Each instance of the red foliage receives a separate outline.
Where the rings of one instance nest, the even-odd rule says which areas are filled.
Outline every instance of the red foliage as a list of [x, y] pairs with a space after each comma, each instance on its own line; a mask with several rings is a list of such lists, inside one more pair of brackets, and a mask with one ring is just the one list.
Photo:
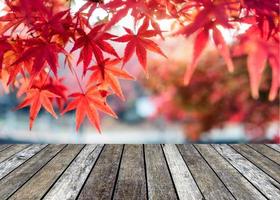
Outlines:
[[[69, 98], [75, 97], [74, 103], [68, 104], [67, 110], [76, 109], [77, 115], [77, 129], [86, 115], [89, 119], [99, 130], [99, 120], [95, 107], [114, 116], [106, 103], [107, 94], [115, 93], [119, 97], [124, 98], [117, 78], [133, 79], [128, 73], [111, 63], [110, 59], [122, 60], [123, 64], [127, 62], [135, 51], [141, 65], [146, 71], [147, 50], [166, 56], [151, 38], [159, 36], [162, 38], [166, 37], [160, 28], [157, 20], [164, 19], [172, 19], [180, 24], [180, 29], [168, 34], [168, 36], [182, 34], [187, 37], [193, 34], [197, 34], [192, 65], [188, 67], [185, 77], [185, 83], [189, 83], [192, 75], [199, 61], [199, 57], [210, 38], [212, 37], [220, 54], [224, 59], [229, 71], [233, 71], [233, 64], [231, 60], [231, 52], [222, 35], [221, 28], [232, 29], [238, 29], [239, 25], [246, 23], [250, 25], [250, 29], [244, 34], [234, 39], [241, 44], [235, 54], [248, 54], [248, 69], [250, 73], [252, 95], [257, 98], [262, 73], [268, 60], [273, 72], [271, 90], [269, 100], [275, 99], [280, 85], [279, 74], [279, 4], [278, 0], [265, 1], [243, 0], [136, 0], [105, 0], [87, 1], [82, 8], [75, 12], [71, 11], [71, 1], [63, 0], [5, 0], [5, 7], [0, 13], [0, 65], [0, 78], [6, 85], [18, 87], [21, 92], [26, 95], [26, 99], [18, 108], [30, 105], [30, 129], [42, 105], [51, 115], [55, 115], [51, 104], [56, 101], [61, 109]], [[58, 72], [60, 67], [58, 60], [60, 56], [65, 56], [65, 62], [76, 79], [78, 85], [88, 85], [89, 89], [84, 92], [82, 86], [80, 93], [67, 97], [65, 92], [74, 92], [66, 89], [62, 76]], [[124, 27], [127, 34], [122, 36], [114, 35], [108, 32], [122, 19], [128, 15], [133, 16], [135, 28], [142, 24], [136, 33], [129, 29]], [[81, 84], [79, 79], [72, 64], [71, 53], [79, 49], [79, 57], [77, 65], [83, 62], [83, 76], [88, 75], [92, 76], [87, 83]], [[96, 24], [90, 24], [89, 19], [98, 7], [108, 12], [108, 19]], [[126, 43], [126, 48], [123, 57], [119, 56], [112, 44], [113, 41]], [[99, 93], [106, 94], [100, 97]], [[73, 46], [72, 51], [68, 48]], [[20, 81], [23, 77], [25, 81]]]
[[[150, 65], [152, 79], [143, 79], [144, 84], [154, 93], [153, 101], [157, 107], [157, 111], [155, 117], [162, 116], [169, 120], [175, 120], [184, 123], [186, 136], [190, 139], [195, 141], [200, 139], [202, 133], [206, 133], [214, 128], [220, 128], [230, 124], [241, 124], [249, 138], [254, 139], [263, 139], [269, 126], [279, 120], [279, 96], [273, 101], [268, 101], [270, 79], [270, 71], [266, 69], [263, 73], [263, 80], [260, 89], [260, 98], [256, 100], [252, 98], [249, 89], [249, 84], [248, 75], [246, 69], [246, 58], [241, 56], [233, 59], [236, 68], [234, 72], [225, 76], [225, 72], [224, 68], [226, 64], [221, 62], [216, 52], [212, 52], [208, 50], [207, 54], [202, 57], [202, 61], [198, 66], [196, 73], [188, 86], [184, 86], [180, 80], [179, 82], [177, 76], [182, 76], [184, 67], [182, 60], [167, 60], [155, 59]], [[177, 41], [176, 45], [180, 48], [185, 48], [179, 46], [183, 41]], [[276, 127], [275, 133], [279, 132]]]

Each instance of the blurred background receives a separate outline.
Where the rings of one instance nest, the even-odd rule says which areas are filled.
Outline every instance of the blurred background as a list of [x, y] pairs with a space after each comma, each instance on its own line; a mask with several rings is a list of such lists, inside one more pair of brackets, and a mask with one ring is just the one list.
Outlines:
[[[191, 62], [192, 54], [192, 39], [186, 40], [182, 36], [161, 41], [161, 48], [168, 54], [168, 59], [149, 54], [149, 77], [145, 76], [136, 59], [132, 59], [126, 69], [132, 74], [137, 77], [138, 81], [121, 81], [126, 99], [125, 103], [115, 97], [109, 98], [109, 102], [120, 118], [116, 120], [106, 116], [102, 117], [102, 134], [99, 134], [86, 120], [78, 134], [75, 130], [75, 114], [71, 113], [60, 117], [56, 120], [42, 110], [31, 132], [28, 128], [28, 109], [13, 111], [18, 103], [15, 93], [4, 94], [5, 85], [1, 86], [2, 95], [0, 97], [0, 143], [22, 142], [47, 143], [178, 143], [199, 142], [203, 143], [210, 142], [220, 143], [243, 142], [276, 142], [279, 137], [279, 98], [272, 102], [268, 101], [271, 72], [267, 70], [263, 79], [260, 90], [260, 98], [256, 100], [252, 99], [250, 91], [248, 73], [246, 67], [246, 57], [237, 57], [233, 59], [236, 69], [232, 74], [227, 71], [223, 60], [217, 53], [214, 47], [210, 45], [203, 55], [197, 70], [194, 75], [189, 86], [183, 86], [182, 81], [186, 66]], [[69, 83], [71, 88], [71, 79], [66, 79]]]
[[[211, 42], [200, 60], [198, 68], [188, 86], [183, 86], [183, 78], [186, 67], [190, 64], [192, 58], [193, 38], [186, 39], [182, 37], [177, 37], [157, 41], [168, 57], [167, 59], [148, 53], [149, 76], [146, 77], [135, 57], [128, 63], [126, 70], [136, 77], [138, 81], [120, 81], [127, 100], [124, 102], [115, 97], [109, 98], [109, 103], [120, 118], [116, 120], [106, 116], [102, 116], [102, 134], [98, 133], [87, 121], [84, 122], [79, 132], [75, 132], [75, 113], [69, 113], [56, 120], [42, 110], [35, 122], [33, 129], [29, 132], [28, 123], [28, 109], [13, 111], [18, 103], [15, 92], [8, 93], [5, 84], [0, 82], [0, 143], [139, 143], [187, 143], [191, 142], [212, 143], [243, 143], [252, 142], [256, 143], [271, 142], [279, 142], [280, 138], [279, 105], [279, 96], [273, 103], [268, 100], [271, 72], [267, 67], [260, 88], [260, 99], [254, 100], [251, 96], [249, 79], [246, 64], [246, 57], [234, 57], [233, 60], [236, 68], [234, 73], [229, 73], [222, 58], [218, 54]], [[129, 17], [120, 21], [120, 27], [112, 31], [120, 35], [124, 32], [121, 26], [133, 26]], [[101, 10], [92, 17], [92, 22], [104, 19], [107, 15]], [[160, 24], [162, 30], [169, 30], [173, 23], [163, 19]], [[234, 46], [234, 41], [230, 40], [235, 33], [224, 32], [227, 42]], [[114, 46], [122, 53], [124, 47], [117, 42]], [[75, 87], [71, 79], [64, 79], [71, 88]], [[82, 5], [76, 3], [71, 9], [76, 10]], [[66, 71], [62, 69], [60, 73], [67, 75]]]

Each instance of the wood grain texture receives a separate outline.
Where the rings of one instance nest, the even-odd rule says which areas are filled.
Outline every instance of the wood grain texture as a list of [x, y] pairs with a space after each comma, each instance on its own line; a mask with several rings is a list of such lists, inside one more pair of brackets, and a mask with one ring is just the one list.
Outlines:
[[195, 146], [189, 145], [178, 145], [178, 148], [182, 155], [188, 167], [196, 181], [198, 185], [198, 186], [202, 192], [205, 199], [221, 200], [224, 199], [234, 199], [232, 195], [218, 177], [194, 147]]
[[246, 145], [231, 145], [236, 151], [242, 155], [251, 162], [255, 165], [261, 169], [267, 174], [273, 178], [277, 181], [280, 182], [280, 165], [277, 164], [266, 157], [259, 153], [253, 149]]
[[45, 145], [39, 144], [37, 145], [32, 145], [15, 154], [6, 160], [1, 163], [0, 164], [0, 179], [2, 179], [4, 177], [13, 170], [15, 169], [23, 163], [25, 162], [33, 156], [47, 146]]
[[[6, 152], [9, 156], [0, 163], [0, 199], [22, 200], [57, 199], [77, 199], [81, 200], [102, 199], [196, 199], [246, 199], [250, 200], [259, 199], [280, 199], [279, 168], [276, 156], [280, 155], [276, 148], [266, 145], [254, 145], [250, 146], [246, 145], [138, 145], [97, 145], [31, 145], [27, 146], [13, 145], [0, 151], [0, 155]], [[7, 150], [10, 149], [12, 153]]]
[[171, 172], [172, 177], [179, 197], [180, 199], [193, 200], [203, 199], [203, 197], [201, 193], [185, 163], [181, 155], [176, 146], [177, 145], [165, 144], [167, 145], [163, 145], [163, 148], [166, 159]]
[[216, 150], [230, 163], [244, 176], [269, 199], [280, 199], [280, 189], [279, 191], [280, 185], [276, 181], [271, 178], [262, 171], [233, 149], [227, 145], [213, 145]]
[[280, 154], [280, 145], [278, 144], [269, 144], [265, 145], [279, 152]]
[[0, 195], [1, 199], [6, 199], [20, 187], [42, 167], [61, 150], [64, 146], [65, 145], [50, 145], [44, 149], [30, 159], [13, 171], [13, 173], [8, 174], [6, 177], [0, 180]]
[[0, 152], [6, 149], [7, 148], [13, 146], [10, 144], [1, 144], [0, 147]]
[[67, 145], [64, 149], [49, 162], [37, 173], [24, 185], [18, 190], [9, 198], [10, 200], [25, 199], [41, 199], [48, 190], [55, 182], [81, 150], [84, 146], [85, 145]]
[[250, 144], [249, 146], [251, 147], [260, 153], [264, 155], [273, 161], [280, 165], [280, 153], [275, 150], [270, 148], [270, 147], [264, 145], [258, 144]]
[[99, 200], [106, 199], [111, 199], [116, 178], [117, 178], [117, 174], [123, 147], [123, 145], [105, 145], [105, 146], [99, 157], [84, 186], [78, 198], [78, 199], [83, 200], [95, 199]]
[[168, 199], [166, 200], [178, 199], [168, 168], [168, 167], [165, 160], [163, 152], [160, 145], [146, 145], [144, 146], [145, 152], [146, 166], [147, 174], [148, 196], [149, 199], [157, 200], [155, 199], [163, 200]]
[[147, 198], [146, 184], [145, 171], [143, 151], [143, 145], [125, 145], [120, 168], [119, 175], [117, 179], [116, 187], [113, 199], [123, 200], [124, 199], [142, 200]]
[[30, 145], [24, 144], [20, 144], [18, 145], [14, 145], [8, 148], [4, 149], [2, 149], [4, 150], [0, 152], [0, 163], [7, 159], [13, 155], [24, 149]]
[[254, 200], [259, 199], [257, 200], [262, 200], [266, 199], [250, 182], [246, 179], [230, 164], [222, 157], [216, 152], [214, 148], [209, 145], [195, 145], [196, 149], [199, 151], [215, 172], [231, 192], [237, 200], [238, 199]]
[[103, 145], [86, 145], [84, 148], [75, 159], [53, 186], [43, 199], [50, 200], [61, 200], [74, 199], [78, 196], [79, 192], [83, 185], [95, 162], [96, 162], [97, 158], [103, 147]]

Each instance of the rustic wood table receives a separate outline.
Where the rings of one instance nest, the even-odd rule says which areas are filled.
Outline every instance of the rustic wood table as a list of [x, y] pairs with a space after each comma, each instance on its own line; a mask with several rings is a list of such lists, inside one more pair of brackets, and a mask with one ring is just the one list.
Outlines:
[[166, 199], [211, 199], [215, 200], [222, 199], [280, 199], [280, 145], [177, 145], [57, 145], [5, 145], [0, 145], [0, 199], [17, 199], [21, 200], [30, 199], [55, 199], [59, 200], [72, 199]]

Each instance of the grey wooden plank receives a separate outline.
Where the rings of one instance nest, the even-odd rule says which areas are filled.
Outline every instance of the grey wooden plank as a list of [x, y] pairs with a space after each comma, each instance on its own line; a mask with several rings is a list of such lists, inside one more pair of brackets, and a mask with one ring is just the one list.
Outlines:
[[13, 146], [10, 144], [1, 144], [0, 147], [0, 152], [6, 149], [7, 148]]
[[28, 147], [17, 153], [1, 163], [0, 164], [0, 179], [1, 179], [9, 173], [15, 169], [23, 163], [29, 159], [41, 150], [47, 146], [45, 145], [39, 144], [37, 145], [32, 145]]
[[103, 145], [86, 145], [84, 148], [75, 159], [62, 175], [53, 186], [43, 199], [50, 200], [61, 200], [74, 199], [78, 196], [79, 192], [82, 187], [96, 160], [102, 149]]
[[280, 182], [280, 165], [277, 164], [266, 157], [259, 153], [253, 149], [246, 145], [231, 145], [235, 150], [241, 154], [251, 162], [255, 165], [261, 169], [277, 181]]
[[280, 153], [273, 149], [271, 149], [271, 148], [261, 144], [250, 144], [249, 146], [256, 150], [257, 151], [270, 159], [280, 165]]
[[100, 200], [104, 199], [111, 199], [116, 178], [122, 152], [123, 145], [105, 145], [105, 146], [98, 159], [87, 180], [79, 195], [78, 199], [82, 200], [83, 199], [87, 200], [92, 199], [96, 199]]
[[24, 149], [30, 145], [24, 144], [20, 144], [18, 145], [14, 145], [8, 148], [7, 148], [0, 152], [0, 163], [7, 159], [13, 155]]
[[267, 199], [246, 179], [230, 164], [222, 157], [218, 154], [218, 153], [212, 146], [203, 144], [204, 145], [195, 145], [195, 146], [215, 172], [231, 192], [234, 196], [236, 199], [257, 200], [255, 199], [262, 200]]
[[143, 151], [143, 145], [125, 145], [123, 154], [121, 162], [121, 165], [114, 195], [114, 199], [122, 200], [125, 199], [129, 199], [138, 200], [147, 199], [146, 182], [145, 173], [145, 169]]
[[216, 150], [230, 163], [245, 177], [268, 198], [271, 199], [280, 199], [280, 184], [278, 183], [267, 175], [253, 164], [229, 146], [227, 145], [213, 145]]
[[205, 199], [211, 199], [215, 200], [224, 199], [234, 199], [232, 195], [218, 177], [206, 162], [201, 156], [197, 150], [191, 145], [178, 145], [178, 148], [182, 155], [188, 167], [196, 181], [198, 185], [198, 186], [202, 192]]
[[41, 199], [48, 190], [55, 182], [58, 178], [64, 171], [69, 165], [71, 162], [78, 154], [84, 146], [85, 145], [67, 145], [64, 149], [49, 162], [37, 173], [26, 183], [9, 198], [10, 200], [25, 199]]
[[0, 180], [0, 193], [1, 199], [6, 199], [20, 187], [39, 170], [62, 149], [65, 145], [50, 145], [44, 149], [27, 161], [4, 178]]
[[167, 144], [163, 146], [164, 153], [174, 182], [178, 195], [180, 199], [192, 200], [203, 199], [203, 197], [201, 193], [185, 163], [181, 155], [176, 146], [177, 145], [171, 144]]
[[174, 199], [178, 199], [174, 186], [172, 182], [172, 179], [168, 170], [168, 167], [165, 160], [163, 152], [160, 145], [153, 145], [149, 144], [144, 146], [145, 152], [146, 167], [148, 191], [148, 198], [151, 199], [157, 199], [162, 200], [166, 199], [169, 200]]
[[266, 145], [275, 150], [279, 152], [280, 154], [280, 145], [278, 144], [266, 144]]

